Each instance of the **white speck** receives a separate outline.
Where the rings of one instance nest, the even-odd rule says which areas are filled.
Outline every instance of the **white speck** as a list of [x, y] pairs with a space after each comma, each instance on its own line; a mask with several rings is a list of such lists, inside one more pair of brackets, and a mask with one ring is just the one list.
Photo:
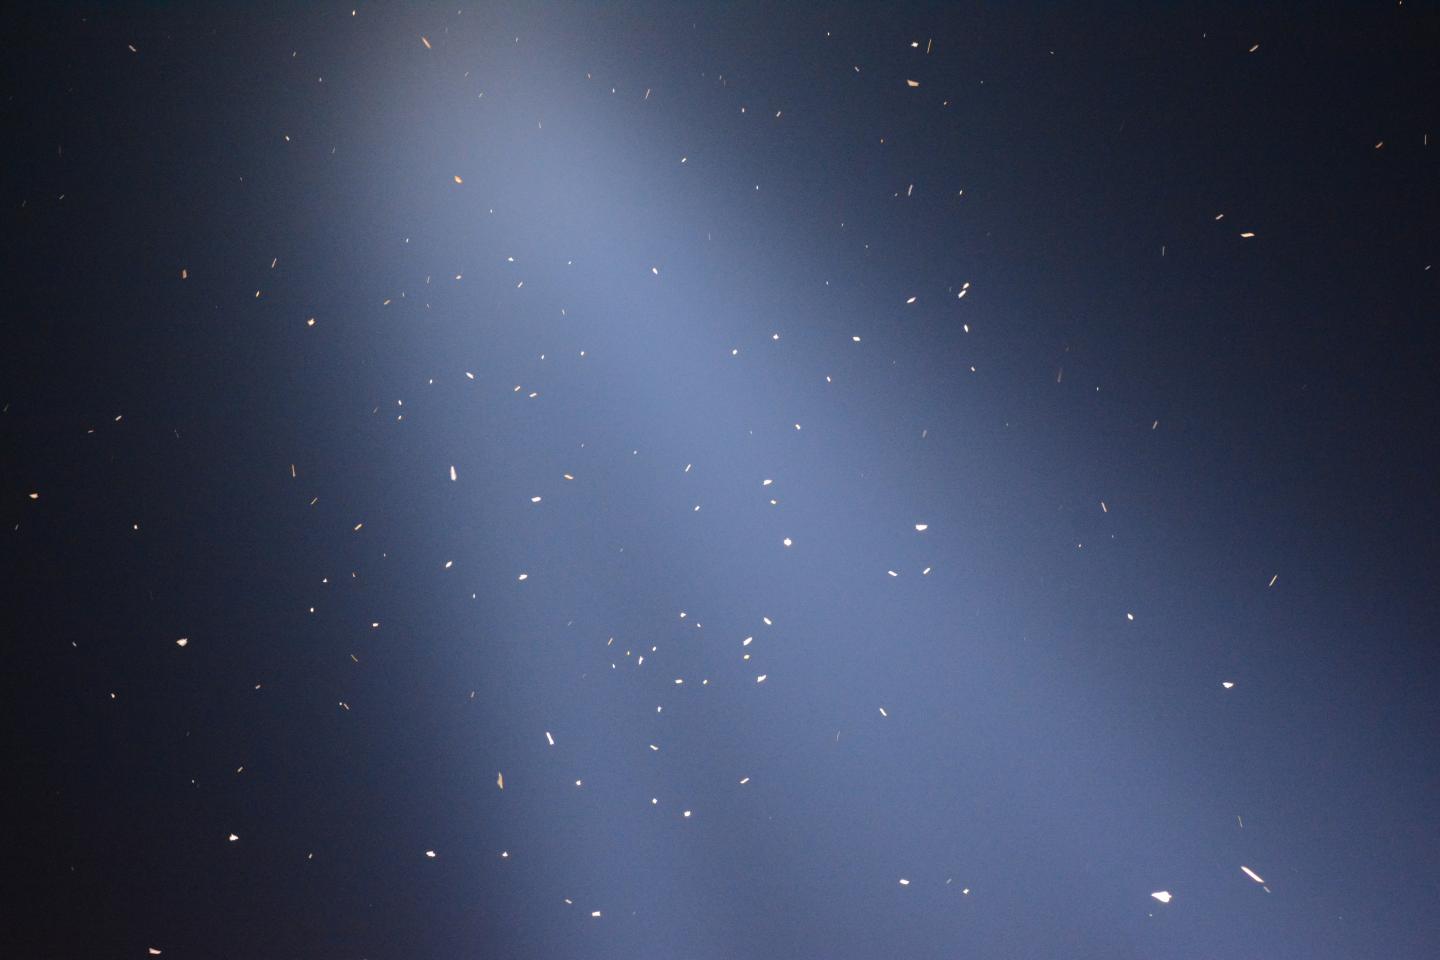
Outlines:
[[888, 714], [884, 707], [879, 707], [879, 712], [882, 717], [888, 717]]
[[761, 674], [756, 677], [757, 684], [762, 683], [767, 679], [768, 674]]
[[783, 545], [787, 548], [791, 546], [793, 542], [792, 539], [787, 537], [783, 541]]
[[1169, 903], [1173, 897], [1169, 891], [1160, 891], [1152, 892], [1151, 897], [1162, 903]]
[[528, 573], [520, 573], [517, 578], [518, 581], [524, 581], [528, 579]]
[[1127, 620], [1132, 621], [1135, 619], [1133, 613], [1127, 612], [1126, 617], [1127, 615]]
[[1235, 686], [1234, 682], [1230, 681], [1222, 681], [1222, 687], [1226, 689], [1231, 689]]
[[432, 859], [436, 857], [436, 852], [432, 848], [432, 850], [425, 850], [425, 856]]
[[455, 465], [451, 465], [449, 471], [449, 477], [452, 482], [457, 480], [457, 473]]
[[239, 836], [231, 832], [228, 836], [228, 842], [235, 842], [239, 840]]
[[183, 637], [176, 640], [176, 645], [183, 648], [188, 645], [188, 638], [183, 638]]
[[1254, 881], [1263, 885], [1264, 880], [1257, 874], [1247, 866], [1242, 865], [1241, 870]]
[[550, 746], [555, 746], [555, 741], [550, 731], [546, 731], [545, 734], [547, 741]]
[[900, 886], [908, 886], [911, 882], [905, 878], [900, 878], [898, 882]]
[[924, 523], [917, 523], [914, 527], [917, 532], [923, 532], [928, 530], [928, 524]]

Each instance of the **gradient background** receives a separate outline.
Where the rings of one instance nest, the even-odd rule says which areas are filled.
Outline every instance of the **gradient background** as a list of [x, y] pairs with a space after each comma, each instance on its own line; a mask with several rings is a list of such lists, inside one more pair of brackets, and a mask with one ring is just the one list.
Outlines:
[[588, 5], [365, 5], [39, 5], [11, 18], [5, 80], [7, 259], [0, 369], [10, 607], [11, 820], [3, 953], [18, 957], [329, 958], [1422, 957], [1440, 941], [1436, 476], [1437, 90], [1440, 22], [1435, 4], [1343, 4], [1325, 13], [1249, 5]]

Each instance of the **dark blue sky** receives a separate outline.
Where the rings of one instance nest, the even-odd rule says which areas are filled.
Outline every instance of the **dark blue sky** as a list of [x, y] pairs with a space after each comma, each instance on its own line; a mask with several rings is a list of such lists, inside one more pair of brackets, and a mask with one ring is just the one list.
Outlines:
[[12, 792], [19, 800], [4, 953], [24, 957], [325, 958], [1422, 957], [1440, 938], [1440, 731], [1435, 470], [1437, 234], [1436, 6], [1346, 4], [1323, 13], [1236, 6], [520, 5], [43, 5], [14, 20], [5, 80], [7, 261], [0, 420], [11, 558]]

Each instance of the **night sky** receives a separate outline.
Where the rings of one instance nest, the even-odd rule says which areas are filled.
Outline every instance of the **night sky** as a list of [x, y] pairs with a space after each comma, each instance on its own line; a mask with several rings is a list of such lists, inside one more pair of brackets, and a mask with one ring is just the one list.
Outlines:
[[9, 18], [4, 83], [6, 257], [0, 395], [7, 559], [9, 723], [6, 958], [369, 958], [1325, 958], [1430, 956], [1440, 938], [1440, 498], [1437, 494], [1440, 9], [1394, 1], [1307, 9], [1182, 5], [298, 4], [38, 4]]

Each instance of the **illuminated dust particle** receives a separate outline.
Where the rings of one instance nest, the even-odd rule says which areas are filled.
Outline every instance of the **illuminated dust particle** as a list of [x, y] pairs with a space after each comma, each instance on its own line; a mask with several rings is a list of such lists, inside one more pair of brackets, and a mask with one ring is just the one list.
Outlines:
[[424, 855], [428, 858], [432, 859], [436, 857], [436, 852], [433, 850], [426, 850]]
[[188, 268], [182, 268], [181, 273], [181, 280], [188, 279]]
[[497, 787], [502, 790], [504, 789], [504, 785], [503, 772], [497, 774]]
[[133, 53], [138, 53], [137, 48], [132, 44], [127, 44], [128, 49]]
[[158, 948], [151, 947], [147, 949], [147, 954], [151, 956], [157, 956], [161, 955], [162, 951]]
[[1134, 621], [1134, 613], [1127, 612], [1126, 616], [1128, 621]]
[[1273, 587], [1278, 579], [1278, 574], [1274, 574], [1267, 585], [1269, 587]]
[[910, 885], [910, 881], [906, 878], [900, 878], [898, 881], [899, 885], [906, 886]]
[[453, 561], [446, 561], [444, 565], [444, 569], [449, 569], [453, 566]]
[[907, 305], [914, 304], [918, 298], [916, 296], [911, 296], [905, 301]]
[[353, 531], [358, 532], [363, 526], [363, 522], [357, 524], [353, 527]]
[[1248, 52], [1253, 54], [1253, 53], [1257, 52], [1261, 45], [1257, 43], [1249, 48]]
[[235, 842], [239, 840], [239, 836], [231, 832], [228, 836], [228, 842]]
[[1246, 239], [1253, 238], [1257, 235], [1253, 232], [1248, 231], [1240, 233], [1240, 237]]
[[431, 43], [428, 38], [422, 35], [421, 39], [424, 46], [428, 49], [433, 49]]
[[913, 526], [917, 532], [925, 532], [928, 528], [928, 524], [924, 523], [918, 523]]
[[1108, 513], [1108, 507], [1104, 501], [1099, 501], [1102, 508], [1102, 512]]
[[1224, 689], [1232, 689], [1235, 685], [1233, 681], [1222, 681], [1221, 684]]
[[597, 910], [591, 912], [590, 916], [593, 918], [600, 918], [602, 915], [601, 911]]
[[538, 496], [534, 496], [529, 499], [532, 504], [542, 502], [542, 497]]
[[658, 266], [652, 266], [651, 271], [653, 275], [658, 276]]
[[38, 500], [40, 495], [38, 492], [31, 492], [28, 496], [29, 499], [33, 501]]
[[891, 577], [898, 577], [898, 572], [891, 570], [887, 570], [887, 574]]
[[757, 684], [765, 682], [769, 674], [761, 674], [756, 677], [756, 682]]
[[786, 548], [791, 547], [793, 542], [792, 539], [787, 537], [783, 539], [783, 544]]
[[463, 179], [458, 175], [454, 175], [453, 179], [456, 184], [463, 184]]
[[188, 645], [188, 638], [183, 638], [183, 637], [176, 640], [175, 642], [177, 646], [183, 648]]
[[888, 718], [888, 713], [884, 707], [879, 707], [878, 709], [881, 716]]
[[1257, 883], [1264, 884], [1265, 881], [1256, 873], [1247, 866], [1242, 865], [1240, 869], [1250, 878]]
[[522, 573], [517, 576], [517, 581], [526, 581], [528, 578], [528, 573]]
[[920, 82], [912, 79], [907, 79], [906, 82], [907, 86], [911, 88], [917, 88], [920, 86]]
[[927, 567], [922, 570], [922, 576], [928, 576], [931, 572], [932, 568], [931, 567]]
[[1169, 891], [1160, 891], [1152, 892], [1150, 896], [1162, 903], [1170, 903], [1172, 896]]
[[550, 746], [555, 746], [555, 741], [550, 731], [546, 731], [545, 735], [547, 742]]
[[682, 814], [684, 818], [690, 818], [692, 815], [692, 811], [688, 810], [684, 810]]
[[742, 785], [748, 784], [750, 777], [747, 776], [740, 779], [739, 782]]

